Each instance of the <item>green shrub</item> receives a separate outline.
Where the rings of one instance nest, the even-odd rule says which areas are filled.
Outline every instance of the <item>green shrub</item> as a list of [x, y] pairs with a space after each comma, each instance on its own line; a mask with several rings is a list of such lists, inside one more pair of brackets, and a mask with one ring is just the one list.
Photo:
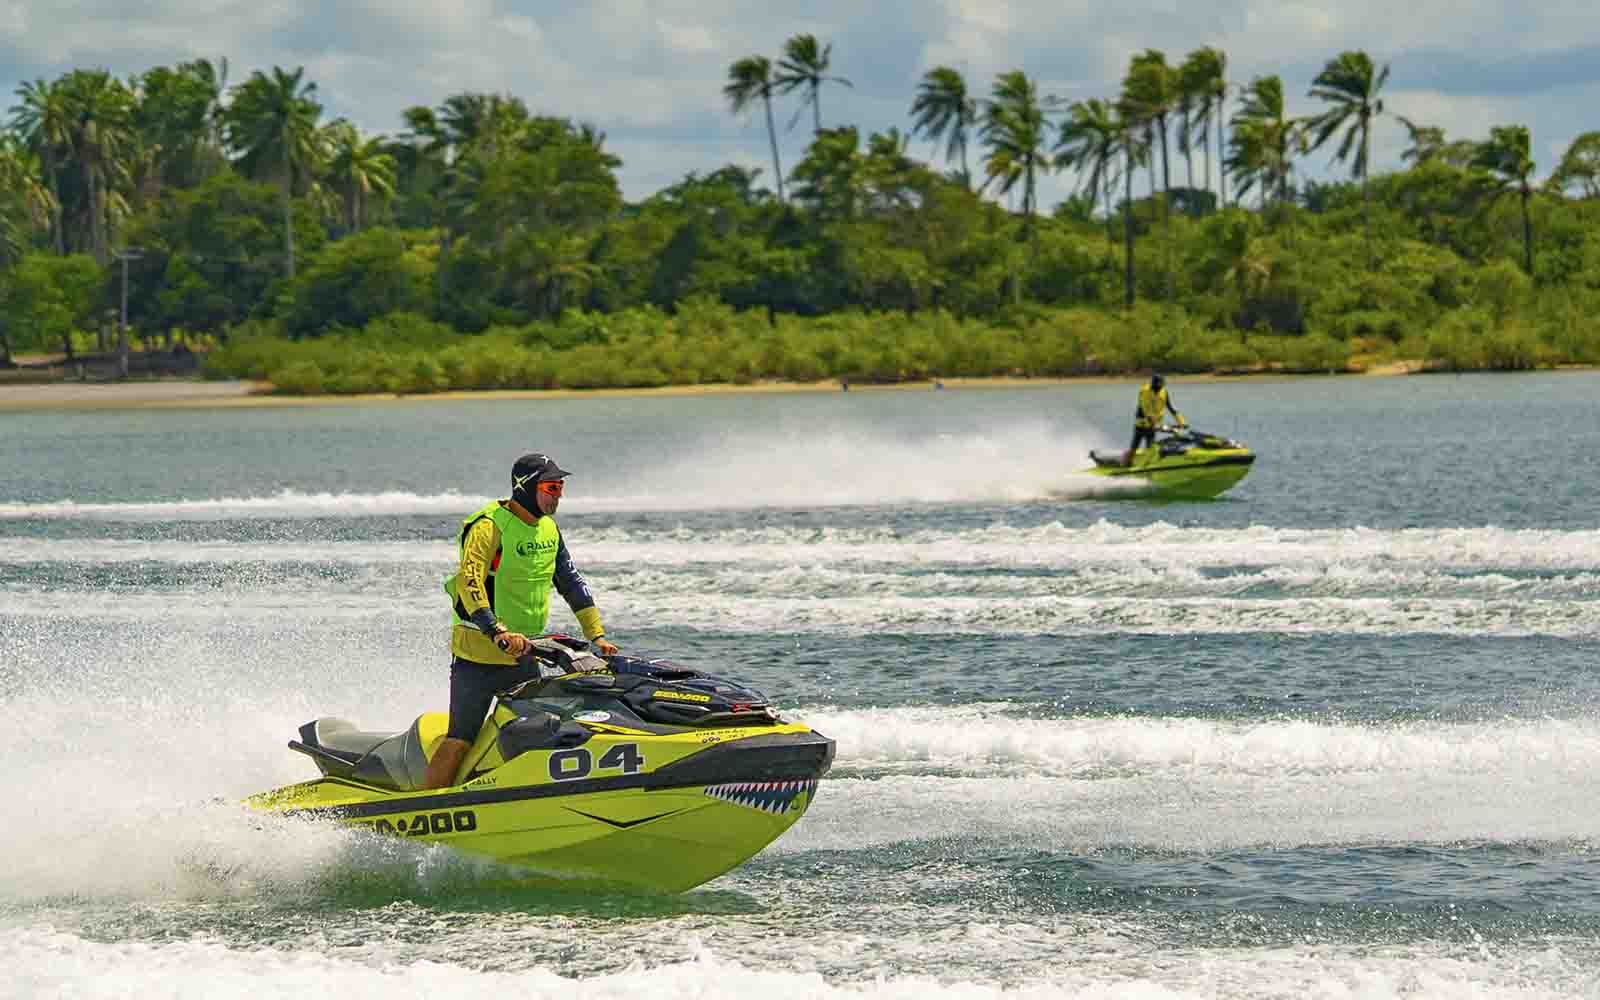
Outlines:
[[289, 363], [272, 371], [268, 379], [276, 392], [297, 395], [316, 395], [324, 392], [324, 374], [320, 367], [310, 361], [299, 361]]
[[1485, 342], [1493, 323], [1485, 310], [1474, 306], [1453, 310], [1442, 318], [1427, 336], [1427, 360], [1436, 366], [1451, 370], [1474, 370], [1486, 367]]
[[443, 367], [431, 357], [419, 357], [413, 363], [409, 372], [409, 380], [401, 379], [404, 388], [393, 391], [415, 394], [423, 394], [441, 391], [452, 387], [445, 373]]
[[1554, 352], [1541, 341], [1532, 327], [1520, 320], [1514, 320], [1495, 329], [1487, 339], [1484, 348], [1486, 367], [1497, 370], [1527, 370], [1553, 364]]
[[1295, 338], [1284, 338], [1278, 343], [1279, 357], [1284, 367], [1291, 371], [1304, 372], [1337, 372], [1346, 370], [1349, 363], [1349, 350], [1348, 345], [1325, 334], [1318, 332]]
[[1521, 309], [1528, 300], [1532, 289], [1532, 281], [1520, 268], [1506, 260], [1498, 260], [1478, 270], [1472, 303], [1486, 310], [1496, 323], [1503, 321], [1507, 316]]
[[381, 387], [378, 381], [371, 372], [362, 370], [345, 372], [326, 379], [325, 388], [328, 393], [344, 395], [366, 394], [378, 392]]

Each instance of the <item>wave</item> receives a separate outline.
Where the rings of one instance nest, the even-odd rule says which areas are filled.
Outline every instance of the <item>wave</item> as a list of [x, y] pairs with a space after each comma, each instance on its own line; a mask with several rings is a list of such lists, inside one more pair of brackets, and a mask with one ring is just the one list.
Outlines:
[[809, 708], [794, 714], [839, 742], [838, 766], [856, 774], [930, 774], [1104, 778], [1159, 774], [1189, 777], [1205, 774], [1256, 777], [1359, 775], [1497, 775], [1509, 781], [1524, 774], [1581, 776], [1600, 772], [1600, 719], [1449, 723], [1346, 724], [1290, 720], [1231, 721], [1193, 718], [1107, 717], [1028, 719], [1015, 717], [1004, 703], [863, 710]]
[[[741, 597], [846, 598], [869, 596], [952, 598], [981, 594], [996, 599], [1051, 597], [1251, 598], [1256, 597], [1458, 597], [1583, 600], [1600, 598], [1600, 571], [1418, 565], [1396, 568], [1388, 560], [1258, 566], [1219, 566], [1192, 562], [1143, 560], [1088, 562], [1053, 568], [1019, 567], [1007, 571], [925, 561], [915, 566], [857, 562], [823, 550], [803, 562], [765, 561], [750, 557], [688, 563], [663, 569], [664, 558], [617, 558], [616, 546], [603, 542], [580, 548], [586, 572], [610, 591], [655, 596], [685, 592]], [[450, 542], [326, 543], [132, 542], [120, 540], [57, 542], [23, 539], [0, 542], [0, 588], [11, 576], [30, 588], [71, 586], [86, 566], [117, 569], [114, 582], [123, 590], [236, 579], [300, 581], [313, 592], [331, 579], [385, 579], [408, 586], [448, 574], [457, 554]]]
[[[1393, 724], [1185, 719], [1154, 717], [1020, 719], [991, 704], [870, 710], [815, 708], [794, 713], [839, 743], [836, 762], [810, 814], [772, 849], [778, 852], [859, 851], [910, 841], [972, 837], [1056, 853], [1083, 853], [1125, 845], [1167, 851], [1208, 851], [1240, 847], [1487, 842], [1600, 843], [1600, 719]], [[310, 764], [283, 746], [298, 724], [324, 713], [346, 714], [375, 729], [398, 728], [444, 690], [442, 673], [358, 661], [340, 666], [341, 682], [313, 684], [335, 668], [309, 661], [276, 674], [250, 662], [222, 659], [161, 681], [155, 666], [112, 662], [84, 672], [61, 689], [0, 700], [0, 726], [30, 750], [0, 774], [0, 796], [24, 823], [0, 824], [0, 901], [69, 897], [202, 898], [324, 892], [329, 885], [399, 878], [399, 896], [496, 879], [481, 863], [442, 850], [314, 823], [253, 815], [237, 804], [247, 794], [314, 776]]]
[[[779, 1000], [1042, 1000], [1068, 996], [1090, 1000], [1186, 1000], [1224, 996], [1250, 1000], [1285, 997], [1456, 1000], [1466, 997], [1540, 1000], [1592, 996], [1593, 945], [1570, 938], [1496, 947], [1439, 941], [1371, 947], [1316, 945], [1171, 950], [1141, 942], [1140, 927], [1123, 921], [1033, 919], [990, 922], [967, 919], [882, 942], [863, 952], [854, 936], [827, 933], [814, 943], [778, 931], [748, 950], [729, 950], [691, 930], [666, 934], [652, 928], [614, 945], [639, 951], [639, 959], [625, 968], [596, 974], [563, 974], [546, 965], [502, 956], [473, 964], [414, 958], [414, 946], [381, 938], [360, 948], [329, 949], [307, 945], [237, 946], [205, 937], [176, 941], [99, 941], [50, 927], [0, 931], [0, 946], [8, 956], [8, 996], [248, 995], [263, 1000], [327, 993], [356, 1000], [472, 993], [617, 998], [645, 995], [662, 1000], [760, 997]], [[982, 949], [992, 956], [992, 971], [978, 979], [951, 974], [984, 968], [967, 954]], [[817, 970], [841, 962], [840, 948], [866, 968], [856, 974]], [[526, 949], [519, 927], [494, 926], [484, 931]]]
[[[1047, 570], [1117, 566], [1160, 572], [1192, 567], [1286, 572], [1297, 568], [1335, 573], [1346, 567], [1372, 567], [1399, 573], [1419, 570], [1600, 571], [1600, 531], [1517, 530], [1494, 527], [1417, 529], [1294, 529], [1257, 526], [1230, 529], [1185, 527], [1162, 522], [1134, 528], [1103, 521], [1072, 527], [1058, 521], [1028, 528], [999, 524], [963, 529], [899, 529], [890, 525], [850, 528], [819, 527], [717, 528], [664, 523], [659, 526], [626, 526], [586, 520], [567, 525], [571, 541], [589, 559], [622, 565], [661, 566], [728, 563], [745, 565], [954, 566]], [[0, 538], [0, 561], [135, 559], [191, 561], [196, 550], [222, 558], [289, 561], [311, 554], [327, 559], [450, 559], [452, 522], [441, 522], [439, 539], [397, 542], [385, 538], [368, 541], [175, 542], [126, 539], [66, 540]], [[482, 502], [450, 493], [424, 498], [410, 494], [287, 496], [194, 502], [193, 509], [221, 516], [245, 508], [280, 516], [293, 510], [318, 516], [331, 509], [366, 517], [387, 501], [428, 507], [417, 513], [464, 514]], [[137, 510], [152, 518], [179, 517], [186, 504], [90, 505], [114, 511]], [[0, 505], [0, 517], [46, 516], [56, 505]]]
[[[1071, 479], [1060, 456], [1086, 454], [1088, 442], [1042, 423], [1011, 425], [1003, 439], [983, 434], [942, 434], [913, 439], [841, 429], [837, 433], [775, 436], [771, 433], [723, 434], [688, 449], [689, 456], [716, 455], [714, 462], [698, 461], [692, 477], [684, 476], [684, 452], [629, 467], [627, 492], [597, 494], [576, 490], [562, 504], [569, 513], [696, 511], [777, 508], [854, 507], [887, 504], [1032, 501], [1045, 499]], [[194, 498], [107, 503], [81, 501], [68, 497], [46, 502], [0, 504], [0, 519], [205, 520], [240, 518], [320, 518], [470, 512], [485, 501], [451, 490], [432, 494], [395, 491], [360, 493], [286, 489], [267, 497]]]
[[[742, 596], [698, 587], [694, 578], [680, 578], [672, 589], [630, 591], [590, 574], [612, 631], [624, 634], [672, 627], [735, 635], [918, 635], [1101, 636], [1127, 634], [1168, 636], [1291, 635], [1510, 637], [1550, 636], [1582, 639], [1600, 636], [1600, 601], [1520, 598], [1337, 597], [1221, 598], [1171, 596], [1009, 595], [1000, 600], [975, 585], [970, 596], [931, 596], [908, 593], [844, 597], [794, 595]], [[175, 600], [182, 605], [185, 624], [259, 629], [294, 620], [309, 629], [369, 617], [388, 625], [442, 623], [446, 612], [436, 576], [420, 576], [410, 585], [375, 578], [373, 587], [248, 579], [201, 587], [176, 586], [134, 591], [0, 589], [0, 615], [43, 623], [60, 619], [62, 607], [94, 607], [96, 622], [132, 624], [171, 622]], [[572, 627], [559, 605], [553, 610], [552, 627]]]
[[454, 492], [423, 495], [401, 490], [370, 493], [301, 492], [289, 488], [267, 497], [231, 497], [130, 502], [88, 502], [69, 499], [34, 503], [0, 503], [0, 520], [197, 521], [266, 518], [376, 517], [411, 514], [465, 515], [485, 503], [488, 498], [473, 498]]

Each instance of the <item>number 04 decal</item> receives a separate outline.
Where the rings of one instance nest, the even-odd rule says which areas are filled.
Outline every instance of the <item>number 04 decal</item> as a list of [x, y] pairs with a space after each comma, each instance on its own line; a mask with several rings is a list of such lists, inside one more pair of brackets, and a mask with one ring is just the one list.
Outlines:
[[556, 751], [551, 754], [549, 761], [549, 774], [553, 781], [565, 781], [581, 779], [589, 776], [596, 767], [602, 770], [620, 770], [623, 774], [630, 775], [638, 773], [646, 762], [636, 743], [619, 743], [609, 749], [595, 762], [589, 748], [580, 747]]

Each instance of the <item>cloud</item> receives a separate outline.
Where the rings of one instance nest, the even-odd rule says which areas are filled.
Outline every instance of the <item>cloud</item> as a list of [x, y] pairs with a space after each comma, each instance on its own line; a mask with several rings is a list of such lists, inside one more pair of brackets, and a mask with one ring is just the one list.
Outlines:
[[[516, 93], [539, 112], [569, 115], [599, 126], [623, 160], [622, 179], [628, 197], [640, 198], [694, 170], [710, 171], [727, 162], [765, 166], [769, 161], [764, 116], [732, 117], [721, 94], [729, 63], [751, 53], [778, 59], [784, 38], [807, 31], [834, 45], [834, 71], [854, 84], [827, 88], [822, 97], [825, 122], [851, 122], [867, 132], [895, 126], [909, 130], [908, 111], [920, 74], [940, 63], [960, 68], [976, 93], [985, 94], [996, 73], [1022, 67], [1048, 92], [1067, 98], [1113, 95], [1132, 53], [1159, 48], [1175, 63], [1200, 44], [1225, 50], [1234, 79], [1279, 72], [1296, 114], [1314, 110], [1304, 91], [1323, 62], [1345, 48], [1362, 48], [1394, 67], [1386, 97], [1389, 108], [1463, 136], [1484, 134], [1488, 124], [1529, 123], [1548, 163], [1573, 136], [1600, 124], [1591, 117], [1600, 83], [1600, 16], [1589, 2], [1550, 0], [1533, 5], [1497, 0], [1218, 0], [1200, 5], [1167, 0], [1125, 0], [1121, 4], [1067, 0], [819, 0], [799, 8], [746, 0], [154, 0], [0, 0], [0, 86], [9, 92], [20, 82], [77, 67], [105, 67], [123, 76], [182, 59], [227, 57], [235, 83], [254, 70], [304, 65], [331, 114], [347, 116], [369, 132], [400, 132], [402, 109], [468, 90]], [[1379, 169], [1397, 163], [1404, 130], [1380, 127], [1374, 160]], [[810, 134], [805, 116], [779, 139], [786, 168], [796, 163]], [[1046, 205], [1070, 190], [1071, 178], [1052, 178], [1043, 190]], [[798, 100], [780, 101], [780, 129], [795, 115]]]
[[1442, 94], [1457, 96], [1530, 96], [1571, 87], [1600, 83], [1600, 45], [1586, 45], [1558, 50], [1498, 57], [1493, 54], [1426, 50], [1408, 53], [1395, 60], [1394, 70], [1401, 78]]

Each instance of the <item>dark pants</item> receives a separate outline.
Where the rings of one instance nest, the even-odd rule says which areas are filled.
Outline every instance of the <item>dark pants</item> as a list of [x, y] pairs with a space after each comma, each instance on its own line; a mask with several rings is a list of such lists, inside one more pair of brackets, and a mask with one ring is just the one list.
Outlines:
[[483, 664], [458, 658], [453, 659], [451, 666], [448, 737], [471, 742], [475, 740], [495, 695], [540, 676], [538, 664], [523, 666]]
[[1132, 444], [1129, 451], [1135, 451], [1140, 447], [1142, 443], [1146, 445], [1153, 445], [1155, 441], [1155, 429], [1135, 426]]

